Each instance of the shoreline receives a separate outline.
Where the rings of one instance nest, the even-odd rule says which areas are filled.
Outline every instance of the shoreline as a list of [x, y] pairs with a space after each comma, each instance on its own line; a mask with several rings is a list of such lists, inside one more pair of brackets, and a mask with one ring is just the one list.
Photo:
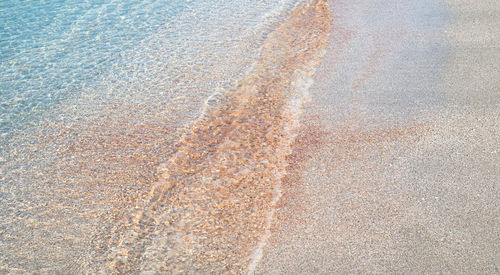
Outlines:
[[228, 271], [239, 273], [252, 273], [261, 256], [261, 251], [266, 242], [275, 205], [279, 199], [281, 179], [289, 150], [307, 92], [314, 69], [320, 59], [320, 54], [325, 46], [330, 22], [325, 0], [309, 1], [295, 8], [287, 19], [268, 35], [264, 43], [260, 59], [254, 69], [240, 81], [234, 91], [230, 89], [224, 93], [221, 101], [209, 107], [203, 116], [188, 127], [176, 146], [176, 153], [158, 167], [158, 180], [152, 184], [150, 194], [132, 215], [116, 228], [116, 237], [111, 243], [105, 272], [151, 272], [160, 270], [166, 272], [199, 272], [220, 273]]
[[[149, 33], [133, 47], [121, 49], [104, 37], [123, 59], [97, 82], [86, 83], [55, 110], [42, 116], [26, 129], [15, 129], [0, 146], [6, 157], [0, 157], [2, 209], [0, 227], [0, 272], [84, 273], [198, 273], [279, 274], [396, 273], [498, 273], [500, 258], [499, 222], [500, 139], [500, 52], [495, 42], [500, 41], [500, 6], [493, 0], [477, 3], [471, 0], [427, 0], [404, 2], [393, 0], [307, 0], [298, 2], [274, 0], [256, 3], [252, 7], [230, 3], [179, 3], [181, 9], [160, 33]], [[101, 12], [93, 18], [77, 18], [82, 30], [68, 36], [77, 44], [85, 30], [114, 32], [98, 23]], [[111, 19], [119, 11], [128, 16], [143, 11], [133, 5], [101, 11]], [[91, 7], [74, 11], [95, 12]], [[38, 23], [33, 17], [27, 23]]]

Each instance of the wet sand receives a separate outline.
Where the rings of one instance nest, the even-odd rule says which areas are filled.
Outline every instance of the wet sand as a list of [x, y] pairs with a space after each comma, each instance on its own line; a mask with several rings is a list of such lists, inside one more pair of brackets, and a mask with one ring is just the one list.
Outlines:
[[336, 0], [329, 5], [334, 17], [329, 46], [310, 91], [313, 102], [305, 107], [300, 134], [294, 143], [281, 198], [276, 213], [269, 240], [255, 274], [367, 274], [377, 273], [460, 274], [497, 274], [500, 267], [500, 207], [500, 148], [500, 6], [497, 1], [451, 0], [447, 2], [433, 1], [354, 1]]

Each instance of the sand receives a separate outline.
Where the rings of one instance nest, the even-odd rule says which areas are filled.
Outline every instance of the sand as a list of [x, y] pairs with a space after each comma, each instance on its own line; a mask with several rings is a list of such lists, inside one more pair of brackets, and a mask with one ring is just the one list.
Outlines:
[[335, 17], [327, 51], [310, 90], [312, 101], [306, 108], [302, 120], [302, 130], [294, 145], [294, 152], [289, 158], [290, 163], [269, 239], [255, 273], [260, 274], [340, 274], [392, 273], [447, 274], [498, 274], [500, 267], [500, 189], [500, 5], [498, 1], [451, 0], [447, 2], [431, 1], [336, 0], [329, 5]]

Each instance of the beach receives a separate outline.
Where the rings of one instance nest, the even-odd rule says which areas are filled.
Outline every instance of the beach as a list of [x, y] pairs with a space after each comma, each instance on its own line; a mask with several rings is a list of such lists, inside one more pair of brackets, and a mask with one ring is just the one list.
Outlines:
[[7, 0], [0, 18], [6, 27], [1, 33], [0, 78], [0, 274], [415, 274], [499, 274], [500, 250], [500, 46], [500, 6], [497, 1], [447, 0], [370, 0], [280, 0], [223, 2], [158, 0], [109, 2], [91, 1], [82, 2], [22, 4]]

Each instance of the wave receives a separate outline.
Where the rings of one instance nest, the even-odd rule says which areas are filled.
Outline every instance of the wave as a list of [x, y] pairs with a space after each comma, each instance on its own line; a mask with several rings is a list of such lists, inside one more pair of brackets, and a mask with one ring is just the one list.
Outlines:
[[281, 194], [281, 180], [284, 176], [291, 144], [295, 138], [303, 105], [308, 99], [307, 91], [312, 82], [315, 68], [319, 63], [328, 39], [332, 19], [325, 0], [317, 0], [303, 3], [292, 10], [289, 16], [265, 38], [258, 63], [235, 87], [210, 100], [202, 116], [183, 130], [182, 136], [175, 146], [176, 152], [165, 162], [158, 166], [158, 178], [152, 185], [148, 198], [137, 205], [135, 211], [129, 215], [110, 232], [111, 237], [107, 254], [107, 262], [102, 271], [108, 273], [136, 272], [213, 273], [233, 272], [238, 273], [252, 273], [262, 256], [264, 247], [268, 237], [275, 206]]

